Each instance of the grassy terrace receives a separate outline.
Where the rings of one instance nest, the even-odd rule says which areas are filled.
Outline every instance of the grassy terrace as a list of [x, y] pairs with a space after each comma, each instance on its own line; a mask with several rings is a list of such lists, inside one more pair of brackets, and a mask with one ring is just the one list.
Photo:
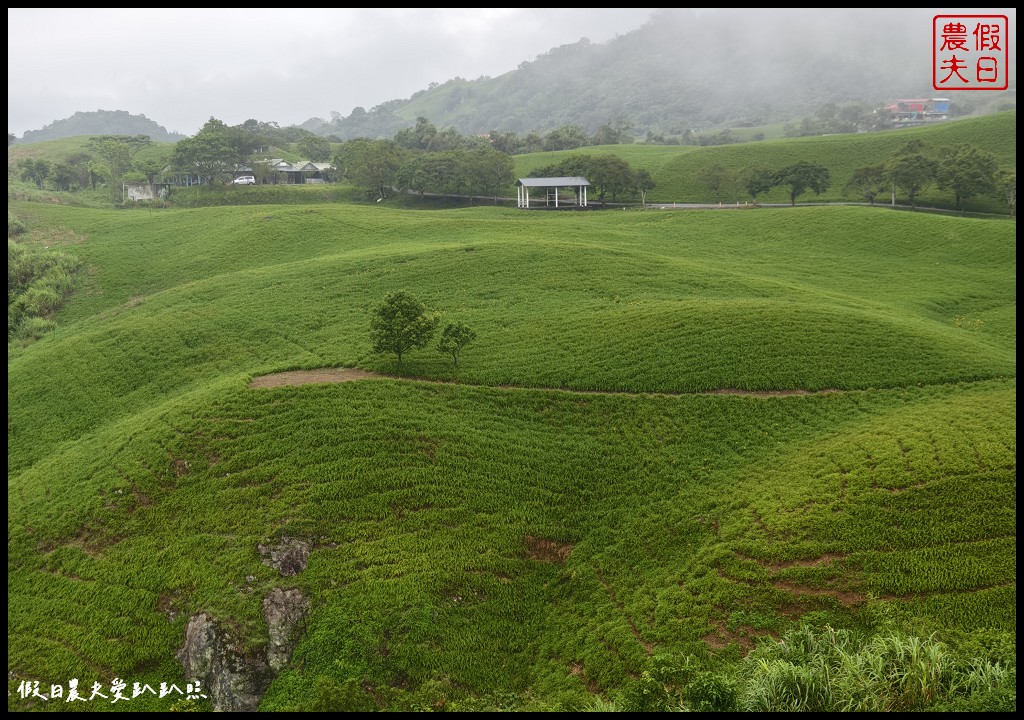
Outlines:
[[[887, 623], [964, 648], [988, 636], [1015, 639], [1016, 223], [851, 207], [699, 211], [531, 213], [490, 206], [429, 212], [333, 203], [120, 211], [16, 201], [8, 205], [30, 228], [24, 242], [54, 246], [85, 261], [88, 279], [61, 312], [57, 331], [26, 347], [9, 345], [8, 394], [9, 710], [35, 707], [16, 695], [17, 680], [186, 682], [176, 658], [189, 616], [204, 611], [230, 627], [244, 653], [258, 653], [268, 642], [260, 602], [273, 587], [300, 588], [312, 605], [302, 640], [263, 698], [262, 709], [582, 709], [623, 697], [657, 663], [692, 656], [710, 671], [730, 673], [757, 642], [807, 622], [871, 632]], [[446, 356], [430, 348], [410, 353], [402, 364], [368, 352], [371, 308], [395, 289], [407, 289], [449, 320], [465, 322], [479, 333], [455, 372]], [[401, 377], [261, 390], [248, 387], [252, 377], [276, 371], [353, 366]], [[306, 570], [290, 578], [261, 563], [257, 544], [299, 537], [313, 546]], [[815, 392], [789, 396], [714, 394], [719, 390]], [[152, 699], [123, 709], [166, 709], [168, 700]]]

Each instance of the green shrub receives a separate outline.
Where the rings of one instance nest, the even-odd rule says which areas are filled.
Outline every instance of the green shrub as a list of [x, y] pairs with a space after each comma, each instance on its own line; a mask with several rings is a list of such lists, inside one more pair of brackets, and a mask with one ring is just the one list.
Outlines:
[[[39, 339], [56, 328], [56, 322], [42, 317], [28, 317], [20, 323], [15, 334], [13, 336], [13, 339], [32, 341]], [[9, 341], [12, 336], [9, 332]]]
[[679, 706], [679, 701], [670, 691], [669, 686], [654, 677], [651, 672], [645, 670], [639, 679], [631, 683], [627, 688], [617, 704], [620, 710], [624, 712], [662, 712], [669, 711]]
[[9, 239], [8, 250], [8, 340], [16, 339], [29, 340], [36, 339], [53, 327], [52, 317], [73, 291], [82, 262], [78, 258], [51, 251], [34, 250]]
[[693, 678], [683, 689], [683, 699], [686, 707], [692, 711], [707, 712], [711, 711], [722, 712], [736, 711], [738, 695], [737, 685], [734, 679], [714, 672], [702, 671], [695, 674]]
[[8, 214], [8, 237], [12, 238], [22, 234], [26, 231], [26, 225], [15, 214], [9, 211]]
[[372, 699], [365, 691], [357, 678], [349, 677], [343, 683], [329, 676], [322, 676], [317, 679], [315, 686], [317, 695], [314, 705], [313, 710], [319, 712], [370, 712], [378, 709]]
[[448, 323], [442, 332], [438, 345], [438, 349], [442, 352], [451, 355], [453, 359], [453, 365], [457, 366], [462, 349], [476, 338], [476, 332], [463, 323]]

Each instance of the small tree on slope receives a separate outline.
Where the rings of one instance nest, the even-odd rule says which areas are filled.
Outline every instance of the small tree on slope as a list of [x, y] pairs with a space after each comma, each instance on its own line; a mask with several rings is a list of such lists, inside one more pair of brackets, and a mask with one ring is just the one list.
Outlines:
[[374, 316], [371, 321], [371, 335], [374, 353], [394, 353], [401, 365], [403, 355], [413, 349], [426, 347], [436, 331], [439, 319], [434, 315], [428, 314], [424, 305], [407, 291], [398, 291], [388, 295], [384, 301], [376, 308]]
[[476, 338], [476, 333], [466, 325], [462, 323], [449, 323], [443, 330], [437, 347], [440, 351], [451, 355], [453, 359], [453, 364], [457, 366], [460, 353], [464, 347]]

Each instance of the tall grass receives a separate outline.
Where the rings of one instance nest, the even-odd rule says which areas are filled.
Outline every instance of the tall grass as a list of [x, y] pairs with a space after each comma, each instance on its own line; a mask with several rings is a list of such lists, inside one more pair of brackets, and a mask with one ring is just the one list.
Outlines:
[[[24, 246], [9, 238], [8, 247], [8, 341], [29, 341], [37, 339], [56, 326], [53, 317], [66, 301], [76, 286], [83, 262], [78, 258], [67, 254]], [[11, 225], [9, 218], [9, 233]]]
[[746, 683], [740, 702], [742, 709], [757, 712], [906, 712], [945, 708], [959, 704], [985, 703], [985, 696], [997, 698], [996, 705], [986, 710], [1015, 711], [1015, 703], [1006, 691], [1015, 688], [1015, 666], [1007, 667], [982, 659], [962, 659], [934, 637], [921, 638], [894, 632], [861, 639], [853, 632], [827, 627], [819, 630], [807, 626], [788, 632], [779, 642], [767, 641], [745, 658], [744, 665]]

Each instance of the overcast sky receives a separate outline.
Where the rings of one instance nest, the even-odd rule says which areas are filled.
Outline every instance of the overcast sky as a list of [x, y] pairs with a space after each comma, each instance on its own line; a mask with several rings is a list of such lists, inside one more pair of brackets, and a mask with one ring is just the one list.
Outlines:
[[194, 135], [211, 116], [233, 126], [251, 118], [289, 126], [317, 116], [328, 120], [333, 110], [347, 117], [355, 107], [371, 108], [389, 100], [404, 99], [434, 82], [501, 75], [553, 48], [585, 38], [600, 44], [642, 26], [653, 8], [412, 9], [109, 9], [8, 9], [8, 130], [18, 137], [80, 111], [119, 110], [147, 117], [172, 132]]

